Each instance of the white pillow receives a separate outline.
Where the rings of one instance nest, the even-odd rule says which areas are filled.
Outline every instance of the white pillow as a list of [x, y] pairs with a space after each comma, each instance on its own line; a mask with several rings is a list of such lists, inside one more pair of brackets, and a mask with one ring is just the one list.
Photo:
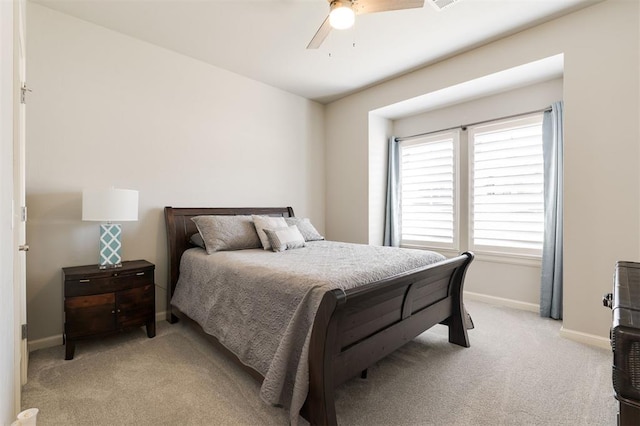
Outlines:
[[287, 225], [296, 225], [306, 241], [313, 241], [324, 240], [324, 238], [316, 229], [312, 224], [308, 218], [287, 217], [289, 218], [285, 218]]
[[272, 250], [275, 252], [279, 252], [291, 249], [305, 247], [306, 245], [304, 238], [295, 224], [284, 228], [268, 229], [264, 229], [264, 231], [270, 241]]
[[265, 228], [270, 229], [280, 228], [287, 227], [287, 223], [283, 217], [275, 217], [265, 216], [251, 215], [259, 238], [262, 245], [265, 250], [271, 249], [271, 245], [269, 240], [267, 236], [264, 231]]

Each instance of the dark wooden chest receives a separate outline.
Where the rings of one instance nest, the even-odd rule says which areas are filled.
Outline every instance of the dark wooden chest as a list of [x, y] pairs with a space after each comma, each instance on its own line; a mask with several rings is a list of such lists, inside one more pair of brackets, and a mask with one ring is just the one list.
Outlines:
[[604, 301], [606, 305], [612, 308], [611, 344], [613, 352], [613, 372], [612, 377], [615, 396], [620, 404], [618, 423], [622, 425], [640, 425], [640, 263], [619, 261], [615, 268], [613, 293], [606, 295]]

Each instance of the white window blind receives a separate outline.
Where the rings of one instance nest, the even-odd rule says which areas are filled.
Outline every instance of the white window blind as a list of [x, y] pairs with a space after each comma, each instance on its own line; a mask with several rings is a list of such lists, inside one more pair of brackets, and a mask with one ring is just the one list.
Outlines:
[[401, 142], [400, 151], [401, 244], [407, 246], [425, 246], [451, 248], [457, 248], [456, 205], [456, 155], [457, 133], [448, 132], [425, 138]]
[[471, 214], [471, 241], [472, 249], [485, 250], [504, 253], [540, 254], [543, 240], [544, 223], [543, 174], [542, 136], [542, 114], [532, 117], [489, 125], [470, 129], [470, 141], [472, 145]]

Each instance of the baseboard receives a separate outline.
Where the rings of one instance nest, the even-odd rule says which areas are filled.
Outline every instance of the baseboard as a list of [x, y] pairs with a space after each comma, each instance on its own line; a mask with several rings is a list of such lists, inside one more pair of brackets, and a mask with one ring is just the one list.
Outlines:
[[508, 307], [538, 313], [540, 309], [539, 305], [531, 303], [493, 296], [477, 293], [472, 292], [464, 291], [464, 298], [470, 300], [475, 300], [494, 305]]
[[61, 345], [63, 344], [63, 334], [58, 334], [56, 335], [47, 337], [39, 339], [33, 340], [28, 340], [28, 351], [32, 352], [36, 350], [48, 348]]
[[582, 343], [589, 345], [611, 350], [611, 344], [608, 338], [567, 329], [563, 326], [560, 330], [560, 335], [565, 338]]
[[[63, 344], [63, 334], [58, 334], [56, 335], [40, 339], [30, 340], [28, 342], [28, 351], [31, 352], [41, 349], [43, 349], [61, 345]], [[166, 320], [166, 311], [156, 312], [156, 322], [158, 322]]]
[[[530, 303], [476, 293], [464, 291], [464, 296], [466, 299], [479, 301], [490, 304], [524, 310], [539, 313], [539, 305]], [[607, 338], [599, 336], [568, 329], [562, 326], [559, 333], [564, 338], [593, 346], [611, 350], [610, 340]]]

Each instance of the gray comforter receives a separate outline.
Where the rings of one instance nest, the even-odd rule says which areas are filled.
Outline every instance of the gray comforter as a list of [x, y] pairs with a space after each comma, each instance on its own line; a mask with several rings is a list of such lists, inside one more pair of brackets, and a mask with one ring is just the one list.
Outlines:
[[180, 277], [171, 303], [202, 326], [204, 331], [216, 337], [244, 363], [261, 373], [265, 378], [261, 390], [261, 398], [271, 404], [290, 408], [292, 425], [297, 423], [298, 415], [308, 391], [308, 349], [313, 321], [323, 294], [330, 289], [347, 289], [372, 282], [445, 259], [441, 254], [427, 251], [320, 241], [306, 243], [307, 247], [278, 253], [257, 249], [216, 252], [209, 256], [204, 250], [195, 248], [186, 251], [181, 260]]

